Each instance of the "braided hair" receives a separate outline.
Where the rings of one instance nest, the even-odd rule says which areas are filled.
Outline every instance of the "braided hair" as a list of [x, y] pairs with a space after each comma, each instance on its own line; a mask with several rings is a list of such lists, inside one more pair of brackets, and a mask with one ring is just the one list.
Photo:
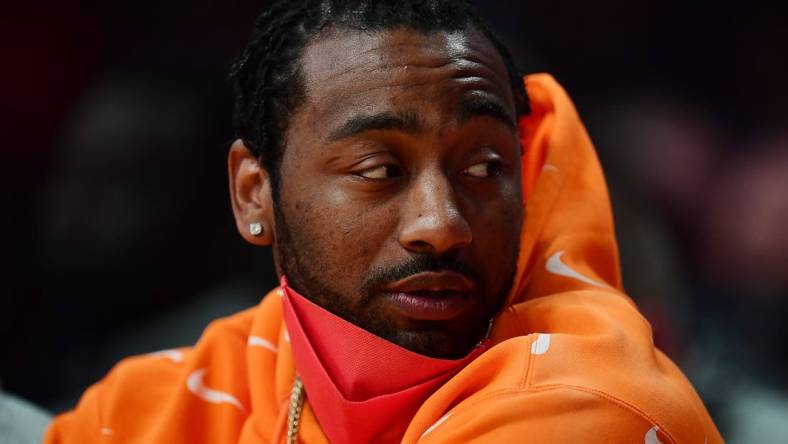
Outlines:
[[278, 193], [279, 169], [285, 145], [284, 137], [291, 115], [304, 100], [305, 93], [299, 59], [310, 39], [329, 27], [333, 27], [372, 32], [404, 27], [425, 33], [440, 31], [456, 31], [472, 27], [483, 33], [499, 52], [507, 68], [518, 115], [527, 115], [530, 111], [527, 97], [521, 77], [508, 50], [472, 10], [466, 0], [279, 0], [258, 17], [250, 40], [232, 67], [229, 78], [235, 94], [235, 103], [233, 119], [236, 138], [240, 138], [270, 174], [274, 194]]

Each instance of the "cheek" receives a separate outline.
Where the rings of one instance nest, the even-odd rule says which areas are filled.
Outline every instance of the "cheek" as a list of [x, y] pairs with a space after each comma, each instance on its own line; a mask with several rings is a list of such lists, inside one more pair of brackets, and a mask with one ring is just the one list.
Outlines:
[[488, 274], [489, 283], [495, 286], [499, 285], [506, 280], [515, 267], [523, 218], [522, 202], [518, 199], [517, 192], [509, 196], [489, 203], [485, 206], [484, 211], [480, 213], [475, 225], [474, 240], [480, 248]]
[[[283, 202], [294, 202], [285, 215], [290, 227], [293, 243], [310, 262], [314, 272], [326, 286], [343, 292], [356, 290], [371, 267], [386, 241], [388, 228], [392, 219], [386, 210], [370, 205], [365, 204], [344, 191], [340, 185], [331, 180], [310, 186], [303, 186], [282, 198]], [[295, 193], [299, 195], [299, 199], [293, 199]]]
[[482, 216], [482, 220], [478, 221], [478, 228], [479, 240], [484, 239], [484, 244], [489, 245], [488, 249], [498, 249], [504, 246], [503, 252], [510, 250], [516, 245], [514, 241], [519, 238], [522, 219], [522, 210], [516, 205], [501, 203], [496, 205], [486, 208]]
[[519, 171], [515, 176], [518, 180], [509, 183], [502, 195], [502, 206], [498, 209], [500, 222], [506, 227], [506, 231], [516, 250], [519, 245], [520, 234], [524, 218], [524, 206], [522, 190]]

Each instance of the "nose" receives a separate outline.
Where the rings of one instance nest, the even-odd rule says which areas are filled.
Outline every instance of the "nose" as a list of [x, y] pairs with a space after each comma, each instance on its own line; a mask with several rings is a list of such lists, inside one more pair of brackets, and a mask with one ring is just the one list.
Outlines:
[[404, 205], [399, 233], [399, 242], [406, 249], [415, 253], [438, 255], [470, 244], [472, 240], [472, 232], [468, 223], [459, 208], [455, 191], [450, 182], [443, 172], [423, 172], [411, 185], [406, 201]]

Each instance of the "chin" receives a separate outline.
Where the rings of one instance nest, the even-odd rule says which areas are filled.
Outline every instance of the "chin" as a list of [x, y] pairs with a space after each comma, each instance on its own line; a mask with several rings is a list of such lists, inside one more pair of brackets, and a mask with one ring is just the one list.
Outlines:
[[478, 343], [484, 333], [458, 332], [446, 329], [442, 329], [431, 326], [433, 328], [407, 329], [397, 331], [393, 336], [387, 339], [411, 351], [430, 357], [442, 359], [458, 359], [467, 355]]

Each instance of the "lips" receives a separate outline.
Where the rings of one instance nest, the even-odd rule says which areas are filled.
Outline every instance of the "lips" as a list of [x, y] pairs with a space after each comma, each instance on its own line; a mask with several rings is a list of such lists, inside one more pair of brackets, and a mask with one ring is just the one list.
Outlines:
[[397, 310], [405, 316], [415, 320], [431, 320], [436, 321], [453, 319], [475, 302], [473, 296], [477, 289], [476, 283], [464, 275], [450, 271], [431, 272], [433, 271], [416, 274], [387, 285], [384, 291]]
[[385, 291], [410, 293], [421, 292], [441, 292], [445, 291], [454, 292], [470, 292], [476, 290], [476, 285], [474, 281], [459, 273], [451, 271], [446, 271], [434, 272], [430, 271], [416, 274], [390, 284], [386, 287]]

